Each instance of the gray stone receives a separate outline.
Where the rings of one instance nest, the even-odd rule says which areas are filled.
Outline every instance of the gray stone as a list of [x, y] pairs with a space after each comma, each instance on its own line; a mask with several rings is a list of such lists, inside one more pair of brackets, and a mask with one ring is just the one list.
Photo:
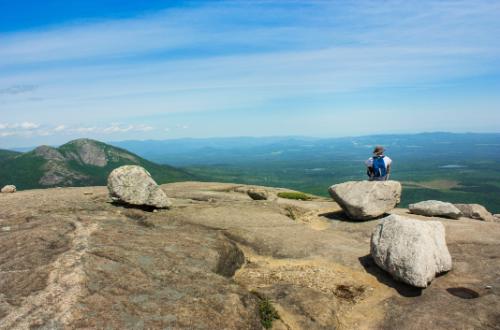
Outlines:
[[4, 186], [1, 190], [1, 193], [12, 193], [16, 192], [16, 186], [12, 185], [8, 185]]
[[380, 224], [375, 227], [371, 239], [371, 255], [377, 265], [389, 273], [396, 279], [416, 287], [425, 288], [435, 278], [436, 274], [452, 270], [452, 260], [445, 241], [445, 227], [438, 221], [422, 221], [396, 215], [390, 215], [382, 220]]
[[402, 188], [400, 183], [396, 181], [360, 181], [358, 182], [353, 181], [335, 185], [329, 187], [329, 192], [332, 197], [343, 209], [349, 218], [356, 220], [366, 220], [378, 217], [393, 209], [400, 201]]
[[461, 212], [464, 217], [468, 217], [468, 218], [491, 222], [495, 220], [493, 215], [483, 206], [479, 204], [454, 204], [454, 206], [458, 208]]
[[462, 214], [460, 210], [451, 203], [433, 200], [429, 200], [409, 205], [409, 211], [414, 214], [433, 217], [433, 216], [440, 217], [444, 217], [454, 219], [458, 219]]
[[267, 200], [269, 196], [268, 192], [266, 190], [262, 189], [258, 189], [252, 188], [254, 189], [249, 189], [247, 192], [248, 196], [254, 200]]
[[165, 193], [152, 178], [150, 174], [142, 167], [134, 165], [127, 165], [118, 168], [112, 171], [108, 178], [108, 189], [112, 198], [117, 201], [120, 201], [131, 205], [144, 206], [150, 206], [158, 208], [169, 208], [172, 204]]

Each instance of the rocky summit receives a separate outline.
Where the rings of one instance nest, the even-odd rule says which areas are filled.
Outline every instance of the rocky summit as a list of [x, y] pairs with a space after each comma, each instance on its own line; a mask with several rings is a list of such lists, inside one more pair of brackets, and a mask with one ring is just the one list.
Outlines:
[[[395, 279], [376, 264], [370, 254], [370, 237], [381, 220], [351, 222], [334, 201], [314, 196], [306, 201], [281, 198], [285, 189], [216, 183], [184, 182], [159, 186], [172, 201], [172, 208], [151, 211], [113, 203], [106, 187], [69, 188], [19, 191], [14, 194], [0, 194], [0, 329], [261, 329], [271, 323], [274, 329], [496, 329], [500, 323], [500, 223], [463, 218], [453, 221], [441, 218], [410, 215], [406, 209], [392, 209], [391, 213], [428, 223], [439, 222], [445, 229], [447, 247], [453, 261], [453, 270], [434, 279], [426, 289], [419, 289]], [[254, 200], [247, 194], [250, 189], [266, 190], [270, 200]]]

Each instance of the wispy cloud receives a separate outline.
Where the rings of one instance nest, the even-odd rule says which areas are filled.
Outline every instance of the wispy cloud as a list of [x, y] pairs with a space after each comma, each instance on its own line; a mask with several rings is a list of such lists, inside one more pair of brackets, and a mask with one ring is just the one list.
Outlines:
[[33, 91], [38, 87], [34, 85], [14, 85], [12, 86], [11, 86], [0, 89], [0, 95], [15, 95], [19, 94], [26, 93]]
[[20, 123], [0, 123], [0, 130], [9, 129], [14, 129], [31, 130], [41, 127], [39, 126], [41, 125], [33, 122], [22, 122]]
[[154, 131], [156, 128], [152, 126], [144, 124], [129, 125], [125, 125], [118, 123], [112, 123], [107, 126], [96, 126], [92, 127], [80, 126], [57, 125], [53, 126], [49, 125], [42, 125], [31, 122], [23, 122], [21, 123], [0, 123], [0, 130], [1, 136], [50, 136], [58, 134], [62, 134], [69, 135], [83, 133], [110, 134], [130, 132], [147, 132]]
[[135, 132], [147, 132], [155, 130], [155, 128], [154, 127], [142, 124], [140, 125], [125, 125], [125, 126], [118, 123], [114, 123], [109, 126], [102, 129], [103, 134], [104, 133], [114, 133]]

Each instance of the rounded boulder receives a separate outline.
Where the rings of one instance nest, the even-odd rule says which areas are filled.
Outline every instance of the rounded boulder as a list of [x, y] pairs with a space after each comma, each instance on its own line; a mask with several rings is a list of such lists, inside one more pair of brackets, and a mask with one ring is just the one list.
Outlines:
[[8, 185], [4, 186], [1, 190], [1, 193], [15, 193], [16, 191], [16, 186], [12, 185]]
[[126, 165], [115, 169], [111, 172], [108, 178], [108, 189], [113, 200], [131, 205], [140, 206], [147, 206], [157, 208], [167, 208], [171, 207], [172, 203], [164, 192], [153, 179], [150, 174], [142, 167], [134, 165]]
[[428, 200], [409, 205], [409, 209], [410, 213], [431, 217], [443, 217], [453, 219], [457, 219], [461, 217], [462, 213], [456, 206], [451, 203], [434, 200]]
[[402, 191], [402, 187], [400, 183], [396, 181], [352, 181], [330, 186], [329, 191], [331, 196], [340, 206], [351, 220], [367, 220], [376, 218], [395, 208], [400, 201]]
[[391, 215], [381, 220], [380, 224], [375, 227], [371, 237], [371, 255], [377, 265], [389, 273], [396, 279], [416, 287], [425, 288], [434, 279], [436, 275], [452, 269], [452, 260], [446, 244], [444, 225], [438, 221], [424, 221], [396, 215]]

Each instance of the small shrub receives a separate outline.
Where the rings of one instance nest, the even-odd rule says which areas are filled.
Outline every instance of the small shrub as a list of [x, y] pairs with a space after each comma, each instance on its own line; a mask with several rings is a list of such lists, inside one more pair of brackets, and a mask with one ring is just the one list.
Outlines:
[[279, 315], [275, 308], [274, 308], [269, 300], [270, 299], [265, 298], [260, 301], [259, 308], [259, 312], [261, 320], [261, 323], [264, 328], [269, 329], [272, 327], [272, 322], [275, 320], [280, 319]]
[[312, 197], [304, 193], [300, 192], [280, 192], [276, 195], [278, 195], [278, 197], [283, 198], [296, 200], [300, 200], [307, 201], [312, 200]]

